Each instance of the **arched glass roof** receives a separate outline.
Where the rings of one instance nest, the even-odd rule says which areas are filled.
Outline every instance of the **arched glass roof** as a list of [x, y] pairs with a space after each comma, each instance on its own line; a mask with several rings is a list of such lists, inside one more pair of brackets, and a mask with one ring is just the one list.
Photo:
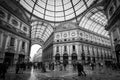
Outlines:
[[47, 23], [39, 21], [35, 21], [30, 25], [32, 25], [31, 36], [32, 39], [42, 39], [43, 42], [45, 42], [52, 33], [53, 31], [53, 29], [51, 25]]
[[106, 14], [101, 13], [103, 12], [101, 11], [97, 8], [93, 8], [93, 9], [87, 12], [82, 18], [79, 24], [79, 26], [87, 29], [96, 33], [100, 34], [104, 36], [109, 37], [108, 35], [108, 31], [105, 30], [105, 25], [107, 25], [107, 21], [108, 21], [105, 15]]
[[50, 21], [57, 22], [69, 20], [74, 18], [78, 16], [79, 15], [89, 7], [95, 0], [20, 0], [20, 4], [24, 7], [30, 12], [35, 15], [43, 19]]
[[[55, 29], [56, 24], [60, 25], [59, 24], [64, 21], [71, 20], [71, 21], [77, 19], [78, 22], [79, 20], [79, 26], [87, 29], [96, 33], [100, 34], [104, 36], [109, 37], [108, 35], [108, 31], [105, 30], [105, 26], [107, 23], [107, 19], [104, 13], [102, 12], [103, 8], [103, 7], [99, 5], [94, 7], [91, 6], [92, 3], [95, 3], [93, 2], [98, 0], [19, 0], [20, 4], [30, 12], [30, 16], [31, 21], [33, 21], [31, 25], [32, 25], [31, 38], [34, 39], [41, 39], [44, 43], [52, 33], [53, 31], [53, 25]], [[51, 24], [48, 24], [48, 20], [49, 22]], [[84, 14], [81, 13], [85, 12], [84, 13]], [[39, 18], [39, 19], [37, 18], [38, 16]], [[35, 21], [33, 20], [37, 20]], [[87, 10], [88, 9], [90, 10]], [[88, 11], [85, 11], [86, 10]]]

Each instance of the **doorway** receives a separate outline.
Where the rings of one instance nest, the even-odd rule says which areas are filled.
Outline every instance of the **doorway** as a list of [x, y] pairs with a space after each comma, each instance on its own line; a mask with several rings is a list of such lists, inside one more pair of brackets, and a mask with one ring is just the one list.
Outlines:
[[69, 54], [65, 53], [63, 55], [63, 62], [66, 62], [68, 65], [68, 55]]
[[19, 54], [18, 62], [23, 62], [25, 58], [25, 55], [21, 54]]
[[7, 62], [9, 66], [12, 66], [14, 62], [14, 53], [12, 53], [6, 52], [5, 55], [4, 61], [6, 64]]
[[77, 60], [77, 54], [75, 53], [74, 52], [71, 56], [72, 60]]
[[60, 61], [60, 54], [56, 54], [55, 56], [55, 60], [58, 61]]

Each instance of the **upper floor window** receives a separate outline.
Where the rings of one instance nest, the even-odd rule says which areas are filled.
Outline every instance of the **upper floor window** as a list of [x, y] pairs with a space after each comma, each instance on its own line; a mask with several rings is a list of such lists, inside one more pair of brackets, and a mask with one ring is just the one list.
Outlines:
[[24, 29], [22, 30], [27, 31], [27, 28], [25, 27], [22, 28]]
[[73, 45], [73, 51], [75, 51], [75, 45]]
[[59, 52], [59, 47], [57, 46], [56, 48], [58, 49], [55, 51]]
[[22, 45], [22, 49], [25, 49], [25, 42], [23, 40]]
[[113, 0], [114, 5], [117, 6], [117, 0]]
[[15, 40], [15, 38], [11, 37], [10, 44], [10, 46], [14, 46]]
[[64, 51], [67, 51], [67, 46], [64, 46]]
[[1, 9], [0, 11], [0, 16], [1, 18], [5, 18], [5, 14]]

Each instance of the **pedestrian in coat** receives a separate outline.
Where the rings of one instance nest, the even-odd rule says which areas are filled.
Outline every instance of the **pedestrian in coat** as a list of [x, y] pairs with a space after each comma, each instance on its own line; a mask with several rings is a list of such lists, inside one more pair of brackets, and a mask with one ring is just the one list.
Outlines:
[[86, 73], [85, 73], [83, 65], [78, 61], [77, 64], [78, 76], [82, 76], [80, 75], [84, 76], [82, 75], [86, 76]]

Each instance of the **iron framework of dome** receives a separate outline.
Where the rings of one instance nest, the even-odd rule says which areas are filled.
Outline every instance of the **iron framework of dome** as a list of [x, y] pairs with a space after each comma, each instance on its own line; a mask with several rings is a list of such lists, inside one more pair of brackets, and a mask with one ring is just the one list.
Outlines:
[[64, 21], [72, 19], [78, 16], [83, 12], [92, 4], [94, 0], [20, 0], [20, 4], [24, 7], [30, 12], [38, 17], [43, 19], [46, 20], [56, 22]]

